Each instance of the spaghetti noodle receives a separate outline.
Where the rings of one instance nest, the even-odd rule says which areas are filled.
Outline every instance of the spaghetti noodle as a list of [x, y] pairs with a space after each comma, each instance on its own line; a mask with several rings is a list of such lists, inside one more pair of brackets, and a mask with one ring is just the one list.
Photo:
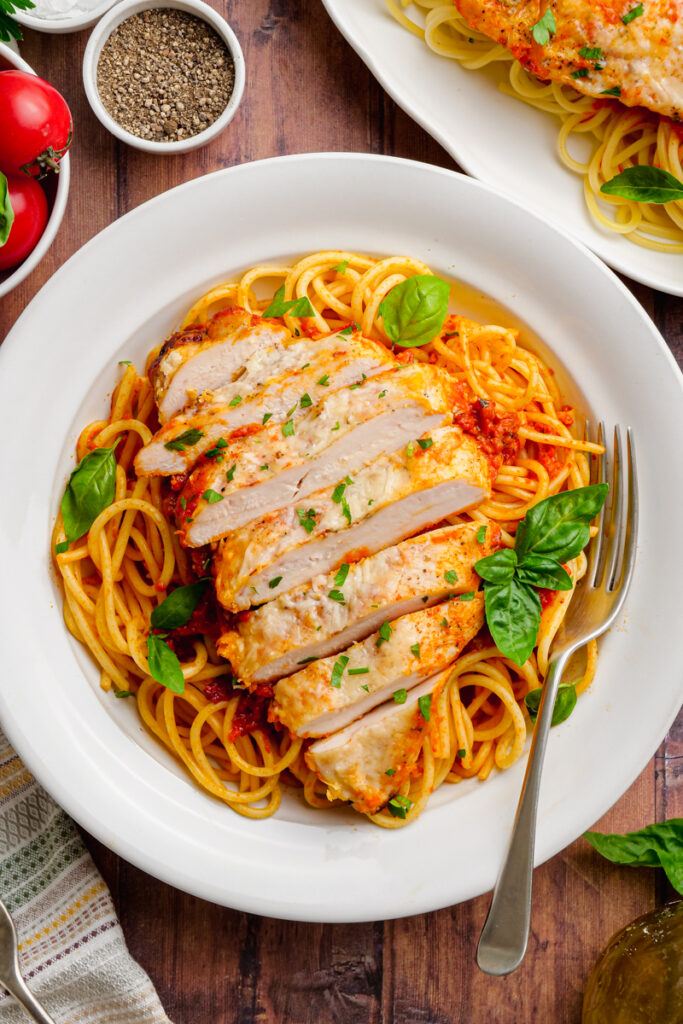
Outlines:
[[[683, 129], [668, 118], [641, 108], [627, 108], [617, 100], [595, 99], [558, 82], [543, 82], [522, 67], [507, 49], [468, 25], [453, 4], [438, 0], [385, 0], [388, 10], [397, 21], [420, 38], [437, 54], [457, 61], [468, 70], [476, 70], [500, 62], [508, 65], [508, 80], [499, 85], [502, 91], [538, 109], [554, 115], [561, 120], [557, 151], [564, 165], [583, 178], [585, 202], [593, 218], [600, 226], [623, 235], [639, 246], [667, 253], [683, 253], [683, 200], [662, 204], [643, 203], [600, 193], [601, 186], [627, 168], [637, 165], [652, 165], [662, 168], [683, 182]], [[570, 151], [571, 140], [580, 135], [592, 142], [591, 153], [586, 161], [578, 160]], [[424, 17], [424, 28], [410, 20], [403, 11], [412, 3]]]
[[[64, 551], [65, 532], [61, 513], [53, 530], [53, 547], [64, 593], [64, 618], [69, 631], [89, 649], [99, 667], [102, 688], [135, 698], [143, 724], [185, 767], [197, 784], [241, 814], [258, 819], [274, 814], [280, 802], [283, 782], [301, 786], [306, 800], [313, 807], [329, 806], [323, 786], [304, 761], [304, 742], [264, 722], [231, 677], [229, 665], [218, 657], [211, 632], [184, 638], [178, 652], [186, 687], [181, 696], [151, 678], [145, 643], [152, 612], [170, 588], [196, 580], [189, 552], [182, 547], [164, 510], [165, 484], [158, 478], [137, 478], [131, 463], [158, 425], [150, 382], [128, 364], [113, 394], [109, 418], [87, 425], [77, 441], [78, 460], [97, 447], [116, 445], [116, 496], [81, 539]], [[589, 484], [589, 454], [603, 449], [577, 437], [572, 429], [573, 414], [562, 402], [551, 368], [519, 343], [518, 331], [453, 317], [446, 331], [425, 347], [403, 352], [402, 359], [426, 360], [444, 366], [476, 398], [484, 399], [503, 416], [516, 416], [520, 446], [518, 454], [501, 466], [490, 498], [453, 521], [499, 525], [504, 544], [512, 547], [517, 524], [536, 502], [559, 491]], [[437, 786], [472, 778], [486, 779], [494, 767], [505, 770], [522, 754], [529, 720], [523, 697], [541, 685], [548, 665], [548, 649], [564, 614], [571, 592], [547, 594], [536, 650], [521, 669], [503, 656], [481, 635], [455, 664], [449, 682], [433, 708], [431, 730], [414, 773], [400, 791], [414, 803], [403, 821], [383, 811], [369, 817], [380, 826], [396, 828], [416, 818]], [[413, 274], [432, 273], [422, 262], [404, 257], [377, 259], [342, 251], [312, 254], [293, 265], [257, 266], [235, 281], [212, 287], [188, 312], [181, 324], [203, 324], [217, 309], [236, 304], [252, 312], [262, 312], [268, 303], [256, 293], [284, 284], [284, 299], [307, 296], [315, 310], [313, 318], [284, 317], [290, 330], [318, 337], [357, 321], [365, 336], [387, 343], [378, 309], [387, 291]], [[596, 647], [592, 642], [577, 687], [579, 693], [591, 683], [596, 667]], [[575, 581], [586, 571], [582, 554], [569, 567]]]

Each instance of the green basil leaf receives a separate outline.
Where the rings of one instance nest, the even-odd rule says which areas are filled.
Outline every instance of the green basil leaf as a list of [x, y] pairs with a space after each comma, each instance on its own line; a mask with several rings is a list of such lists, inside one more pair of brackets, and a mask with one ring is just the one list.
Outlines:
[[440, 331], [447, 315], [450, 289], [448, 283], [433, 275], [414, 275], [390, 290], [380, 305], [379, 310], [387, 336], [395, 344], [402, 347], [417, 347], [429, 343]]
[[513, 549], [502, 548], [490, 555], [476, 561], [473, 568], [483, 580], [495, 584], [501, 584], [511, 580], [514, 575], [517, 564], [517, 555]]
[[7, 179], [4, 174], [0, 173], [0, 247], [5, 244], [9, 236], [10, 231], [14, 221], [14, 212], [11, 204]]
[[639, 831], [623, 834], [604, 834], [591, 831], [584, 833], [584, 838], [603, 856], [615, 863], [633, 866], [659, 866], [663, 867], [672, 885], [679, 893], [683, 894], [683, 818], [676, 818], [666, 822], [652, 824]]
[[159, 683], [176, 693], [180, 694], [184, 692], [185, 682], [179, 660], [175, 654], [164, 640], [150, 632], [148, 639], [148, 662], [151, 676]]
[[[577, 700], [576, 688], [573, 684], [560, 684], [551, 721], [551, 726], [559, 725], [569, 717], [576, 706]], [[535, 724], [543, 691], [540, 687], [529, 692], [525, 697], [525, 703], [531, 719]]]
[[308, 298], [304, 296], [290, 300], [284, 300], [285, 287], [283, 284], [276, 292], [274, 298], [262, 315], [265, 318], [280, 317], [288, 314], [292, 316], [303, 317], [307, 317], [314, 316], [314, 310]]
[[69, 549], [69, 542], [67, 541], [56, 543], [55, 548], [55, 554], [59, 554], [67, 552]]
[[168, 631], [184, 625], [189, 621], [206, 590], [207, 582], [205, 581], [179, 587], [172, 591], [152, 612], [150, 619], [153, 628]]
[[537, 587], [553, 590], [571, 590], [573, 586], [571, 575], [554, 559], [538, 555], [527, 555], [519, 564], [517, 570], [517, 578], [522, 582]]
[[524, 665], [536, 643], [540, 623], [541, 609], [540, 600], [537, 593], [533, 588], [518, 582], [514, 577], [504, 584], [489, 584], [485, 589], [486, 620], [493, 639], [501, 654], [520, 666]]
[[113, 502], [115, 494], [116, 461], [113, 448], [97, 448], [87, 454], [72, 473], [61, 502], [61, 508], [66, 536], [71, 543], [86, 533], [99, 514]]
[[556, 34], [556, 24], [553, 11], [548, 8], [538, 22], [532, 26], [532, 35], [536, 43], [541, 46], [545, 46], [549, 42], [550, 36]]
[[587, 544], [589, 537], [589, 525], [602, 508], [607, 495], [608, 485], [604, 483], [563, 492], [545, 499], [530, 509], [518, 527], [515, 540], [515, 549], [520, 563], [529, 554], [548, 556], [559, 562], [566, 562], [580, 553]]
[[203, 432], [194, 428], [190, 428], [179, 435], [174, 439], [165, 443], [164, 447], [169, 450], [174, 451], [185, 451], [186, 447], [195, 445], [204, 435]]
[[599, 192], [608, 195], [616, 195], [633, 201], [660, 204], [683, 199], [683, 183], [666, 170], [648, 165], [637, 165], [626, 169], [602, 185]]

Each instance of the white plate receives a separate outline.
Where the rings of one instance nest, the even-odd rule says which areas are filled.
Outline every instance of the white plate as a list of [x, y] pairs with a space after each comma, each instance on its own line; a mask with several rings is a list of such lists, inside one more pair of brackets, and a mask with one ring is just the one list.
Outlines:
[[[508, 74], [502, 65], [470, 72], [454, 61], [434, 54], [422, 41], [397, 23], [389, 14], [383, 0], [321, 0], [338, 28], [391, 97], [442, 145], [467, 172], [524, 203], [578, 237], [611, 266], [635, 280], [673, 295], [683, 295], [683, 256], [650, 251], [598, 226], [591, 218], [584, 204], [582, 179], [565, 168], [557, 154], [558, 120], [498, 91], [498, 83]], [[405, 13], [418, 22], [419, 18], [412, 6]]]
[[591, 407], [609, 421], [634, 425], [641, 471], [642, 532], [635, 582], [623, 621], [603, 641], [597, 680], [568, 722], [552, 734], [542, 795], [537, 860], [548, 859], [594, 822], [634, 780], [665, 734], [681, 702], [680, 610], [683, 605], [682, 475], [673, 473], [666, 440], [683, 436], [683, 390], [672, 356], [640, 307], [609, 270], [578, 244], [479, 182], [427, 165], [371, 156], [324, 154], [275, 159], [225, 170], [190, 182], [139, 207], [100, 233], [55, 274], [25, 311], [0, 350], [0, 433], [4, 439], [0, 523], [1, 718], [14, 745], [47, 789], [82, 825], [132, 863], [183, 889], [231, 907], [287, 918], [332, 921], [379, 919], [428, 911], [486, 891], [494, 881], [520, 785], [523, 764], [480, 784], [442, 788], [414, 826], [391, 833], [350, 812], [310, 811], [297, 796], [288, 796], [276, 817], [263, 822], [244, 820], [199, 791], [144, 732], [129, 704], [101, 692], [93, 664], [65, 630], [49, 556], [50, 533], [80, 427], [105, 409], [120, 358], [139, 362], [199, 293], [243, 267], [327, 248], [410, 254], [496, 298], [532, 326], [572, 371]]

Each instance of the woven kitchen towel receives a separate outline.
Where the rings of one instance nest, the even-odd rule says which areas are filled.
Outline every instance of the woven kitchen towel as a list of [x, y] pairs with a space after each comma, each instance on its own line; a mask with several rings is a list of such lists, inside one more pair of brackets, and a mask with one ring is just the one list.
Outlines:
[[[12, 914], [19, 937], [19, 962], [24, 977], [32, 991], [59, 1024], [170, 1024], [149, 977], [130, 956], [108, 890], [70, 818], [56, 804], [29, 773], [0, 730], [0, 894]], [[0, 985], [0, 1024], [25, 1024], [28, 1017]]]

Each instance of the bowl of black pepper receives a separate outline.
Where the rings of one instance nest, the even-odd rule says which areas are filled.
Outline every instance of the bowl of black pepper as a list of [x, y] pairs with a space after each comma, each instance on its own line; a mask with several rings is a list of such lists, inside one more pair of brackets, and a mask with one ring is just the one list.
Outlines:
[[245, 81], [244, 58], [239, 42], [227, 22], [209, 5], [199, 0], [123, 0], [101, 19], [91, 35], [84, 54], [83, 75], [86, 94], [97, 119], [115, 136], [131, 146], [158, 154], [178, 153], [203, 146], [217, 136], [231, 121], [241, 100]]

